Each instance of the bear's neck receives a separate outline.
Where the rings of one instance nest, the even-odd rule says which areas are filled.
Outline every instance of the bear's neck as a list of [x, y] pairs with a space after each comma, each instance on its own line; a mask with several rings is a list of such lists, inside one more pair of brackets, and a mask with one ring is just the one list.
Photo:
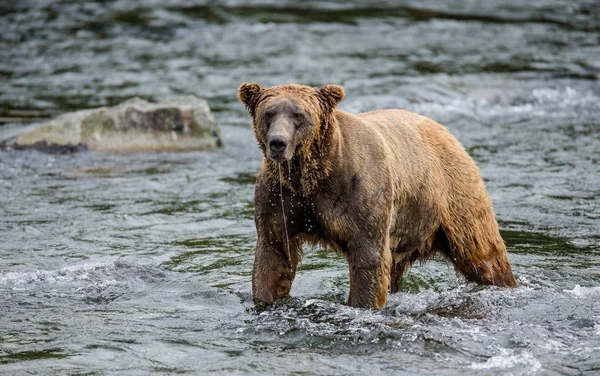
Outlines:
[[282, 184], [286, 189], [306, 197], [314, 196], [318, 191], [323, 181], [329, 177], [338, 148], [339, 132], [338, 123], [333, 112], [321, 127], [319, 132], [310, 146], [305, 149], [299, 151], [291, 160], [278, 163], [268, 159], [271, 181], [273, 185], [277, 185]]

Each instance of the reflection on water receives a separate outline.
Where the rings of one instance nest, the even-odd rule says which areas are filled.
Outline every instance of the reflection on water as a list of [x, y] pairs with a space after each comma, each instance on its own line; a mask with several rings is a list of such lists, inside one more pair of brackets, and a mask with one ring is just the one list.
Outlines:
[[[595, 1], [421, 2], [241, 2], [235, 0], [213, 3], [180, 1], [34, 2], [0, 4], [0, 134], [63, 111], [112, 104], [135, 95], [156, 100], [172, 94], [196, 94], [208, 99], [223, 130], [224, 148], [214, 152], [115, 154], [92, 152], [56, 156], [35, 151], [0, 151], [0, 371], [9, 374], [24, 372], [49, 374], [284, 373], [343, 374], [593, 374], [600, 371], [600, 236], [600, 167], [599, 13]], [[343, 84], [348, 95], [340, 107], [354, 112], [393, 107], [418, 111], [448, 126], [479, 164], [493, 201], [520, 288], [511, 290], [465, 284], [441, 258], [412, 268], [400, 293], [391, 296], [384, 311], [368, 311], [347, 307], [348, 275], [344, 259], [327, 249], [307, 249], [290, 296], [271, 307], [255, 307], [249, 294], [255, 235], [253, 219], [253, 185], [261, 158], [244, 109], [234, 98], [238, 83], [254, 80], [266, 85], [296, 82], [313, 85]]]

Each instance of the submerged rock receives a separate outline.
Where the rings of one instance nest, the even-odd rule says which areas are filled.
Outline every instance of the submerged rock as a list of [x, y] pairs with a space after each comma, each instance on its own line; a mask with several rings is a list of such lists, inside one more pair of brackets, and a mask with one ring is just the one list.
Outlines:
[[221, 146], [220, 131], [206, 101], [193, 96], [172, 97], [158, 103], [152, 103], [139, 98], [133, 98], [113, 107], [106, 107], [67, 113], [2, 143], [17, 148], [33, 147], [44, 149], [70, 150], [74, 151], [84, 149], [126, 151], [161, 150], [202, 150]]

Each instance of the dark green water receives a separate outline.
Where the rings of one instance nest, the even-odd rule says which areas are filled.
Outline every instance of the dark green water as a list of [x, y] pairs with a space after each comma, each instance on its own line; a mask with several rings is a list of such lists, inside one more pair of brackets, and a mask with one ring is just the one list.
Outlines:
[[[599, 374], [600, 368], [600, 7], [596, 1], [367, 2], [117, 1], [110, 2], [52, 1], [0, 2], [0, 133], [74, 109], [114, 104], [135, 95], [155, 100], [174, 94], [195, 94], [208, 99], [222, 128], [225, 147], [215, 152], [126, 154], [87, 152], [69, 155], [51, 155], [33, 151], [0, 151], [0, 374], [263, 374], [513, 374]], [[250, 276], [255, 238], [253, 219], [253, 180], [261, 158], [244, 109], [234, 98], [238, 84], [254, 80], [266, 86], [294, 82], [312, 85], [343, 84], [348, 95], [340, 107], [353, 113], [379, 108], [404, 108], [424, 114], [448, 126], [476, 160], [487, 183], [520, 288], [512, 290], [467, 285], [440, 259], [412, 269], [401, 292], [392, 296], [382, 312], [344, 307], [349, 282], [344, 259], [320, 249], [307, 250], [290, 298], [263, 312], [256, 311], [250, 297]]]

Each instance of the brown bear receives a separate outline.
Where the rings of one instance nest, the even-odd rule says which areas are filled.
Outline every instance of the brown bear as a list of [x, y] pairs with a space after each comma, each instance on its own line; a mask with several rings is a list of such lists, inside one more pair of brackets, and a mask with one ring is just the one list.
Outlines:
[[343, 87], [329, 84], [319, 89], [294, 84], [264, 88], [255, 83], [242, 83], [237, 94], [253, 118], [253, 130], [264, 156], [255, 187], [255, 218], [257, 241], [253, 270], [252, 289], [255, 300], [270, 303], [289, 292], [302, 254], [301, 243], [319, 244], [344, 254], [349, 264], [350, 280], [349, 306], [381, 309], [385, 305], [388, 291], [397, 292], [405, 275], [415, 261], [423, 261], [440, 252], [466, 279], [480, 284], [517, 287], [487, 192], [477, 167], [461, 145], [443, 126], [428, 118], [403, 110], [380, 110], [354, 115], [335, 108], [345, 95]]

